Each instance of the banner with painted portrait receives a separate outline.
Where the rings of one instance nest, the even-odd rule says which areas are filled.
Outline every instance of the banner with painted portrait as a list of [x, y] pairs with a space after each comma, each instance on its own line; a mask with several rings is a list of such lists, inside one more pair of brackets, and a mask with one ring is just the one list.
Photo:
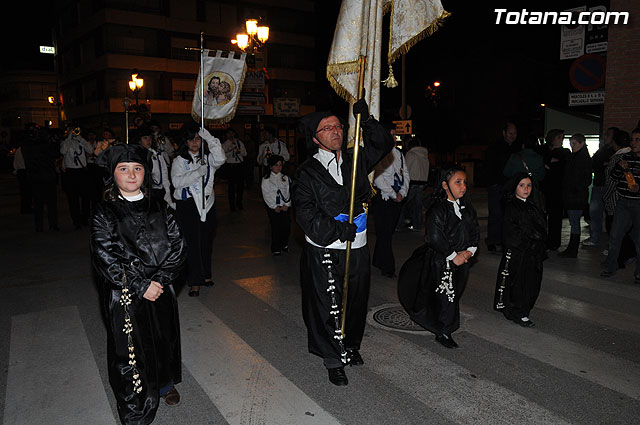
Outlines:
[[[203, 74], [199, 73], [195, 88], [192, 109], [192, 117], [200, 123], [203, 108], [205, 124], [219, 124], [229, 122], [235, 114], [246, 71], [246, 54], [242, 53], [238, 59], [234, 58], [233, 52], [229, 53], [229, 57], [222, 57], [222, 51], [217, 50], [213, 56], [208, 55], [212, 51], [204, 49], [203, 54]], [[200, 84], [203, 77], [203, 85]]]

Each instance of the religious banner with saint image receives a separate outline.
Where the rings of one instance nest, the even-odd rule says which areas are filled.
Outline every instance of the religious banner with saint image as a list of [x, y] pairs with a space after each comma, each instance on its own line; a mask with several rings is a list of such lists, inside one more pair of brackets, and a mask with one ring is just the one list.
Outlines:
[[[246, 54], [242, 53], [239, 59], [234, 58], [234, 54], [229, 52], [229, 57], [222, 57], [222, 51], [217, 50], [214, 56], [209, 56], [210, 50], [204, 49], [203, 54], [203, 71], [204, 77], [199, 73], [195, 89], [192, 107], [192, 116], [197, 122], [201, 122], [201, 111], [204, 104], [204, 116], [205, 124], [223, 124], [228, 122], [234, 117], [246, 71]], [[201, 86], [201, 78], [203, 78], [203, 84]]]

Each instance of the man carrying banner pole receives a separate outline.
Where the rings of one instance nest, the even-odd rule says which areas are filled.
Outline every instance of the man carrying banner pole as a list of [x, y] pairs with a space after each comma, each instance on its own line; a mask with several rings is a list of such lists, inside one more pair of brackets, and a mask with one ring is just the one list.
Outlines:
[[[329, 381], [335, 385], [347, 385], [348, 381], [344, 369], [344, 364], [359, 365], [364, 363], [359, 351], [365, 327], [370, 278], [370, 259], [366, 236], [366, 214], [364, 207], [370, 196], [370, 185], [367, 175], [384, 155], [390, 151], [394, 143], [390, 134], [369, 114], [366, 102], [361, 98], [353, 107], [354, 114], [361, 120], [364, 143], [362, 155], [356, 156], [353, 149], [347, 149], [347, 139], [343, 122], [330, 111], [312, 113], [301, 119], [301, 128], [305, 135], [308, 152], [318, 151], [298, 168], [292, 190], [297, 222], [305, 233], [306, 242], [301, 259], [301, 276], [303, 316], [308, 332], [308, 347], [310, 352], [323, 358], [324, 366], [328, 369]], [[343, 308], [343, 281], [348, 272], [349, 298]], [[350, 258], [350, 269], [345, 271], [348, 254]], [[347, 244], [352, 246], [347, 255]]]

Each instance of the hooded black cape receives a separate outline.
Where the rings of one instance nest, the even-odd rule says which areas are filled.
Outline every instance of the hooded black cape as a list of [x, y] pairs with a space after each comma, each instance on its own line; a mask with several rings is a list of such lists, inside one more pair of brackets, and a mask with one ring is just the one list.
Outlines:
[[398, 276], [398, 293], [399, 301], [414, 322], [436, 334], [450, 334], [459, 328], [459, 302], [465, 288], [469, 270], [469, 262], [456, 267], [452, 260], [448, 262], [452, 274], [453, 288], [455, 295], [453, 301], [449, 301], [447, 295], [436, 291], [446, 271], [447, 257], [454, 252], [462, 251], [479, 244], [479, 229], [476, 212], [472, 205], [461, 197], [460, 201], [462, 220], [456, 216], [452, 202], [442, 198], [434, 198], [426, 215], [425, 244], [416, 249], [410, 258], [403, 265]]
[[[547, 236], [547, 225], [544, 213], [539, 202], [535, 187], [525, 202], [515, 196], [515, 188], [519, 181], [526, 177], [526, 174], [518, 174], [505, 186], [505, 204], [503, 220], [503, 254], [498, 271], [494, 299], [494, 309], [502, 312], [509, 320], [518, 319], [528, 316], [536, 301], [540, 291], [543, 269], [543, 262], [546, 257], [545, 243]], [[507, 268], [507, 252], [510, 257]]]
[[[148, 424], [153, 421], [158, 407], [160, 389], [181, 381], [181, 359], [179, 326], [177, 302], [173, 284], [181, 272], [185, 258], [185, 243], [175, 219], [163, 203], [146, 197], [139, 201], [130, 202], [120, 198], [113, 201], [106, 201], [98, 205], [91, 224], [91, 247], [93, 264], [101, 283], [99, 287], [107, 329], [107, 352], [109, 379], [117, 401], [119, 415], [123, 424]], [[124, 272], [131, 297], [129, 308], [133, 330], [131, 334], [137, 367], [142, 389], [139, 393], [134, 391], [134, 370], [130, 364], [128, 340], [124, 332], [125, 312], [121, 301]], [[164, 292], [154, 303], [142, 297], [152, 281], [162, 283]]]

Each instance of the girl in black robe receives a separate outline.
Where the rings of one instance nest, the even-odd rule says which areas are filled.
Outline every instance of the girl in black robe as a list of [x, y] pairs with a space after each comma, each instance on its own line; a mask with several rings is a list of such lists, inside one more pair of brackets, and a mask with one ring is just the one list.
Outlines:
[[107, 354], [109, 378], [117, 403], [118, 411], [122, 424], [142, 425], [151, 423], [155, 418], [160, 396], [170, 405], [177, 404], [180, 397], [173, 385], [181, 382], [181, 352], [177, 303], [173, 284], [181, 271], [185, 257], [185, 244], [176, 221], [164, 202], [149, 197], [150, 163], [146, 149], [138, 145], [116, 145], [104, 152], [99, 161], [110, 174], [104, 201], [97, 206], [91, 225], [91, 248], [94, 267], [101, 281], [100, 290], [107, 330]]
[[537, 191], [530, 178], [526, 173], [520, 173], [512, 178], [505, 187], [505, 204], [503, 222], [503, 255], [498, 271], [494, 301], [494, 309], [503, 313], [506, 318], [524, 327], [531, 327], [535, 324], [528, 317], [536, 301], [540, 291], [543, 269], [543, 261], [546, 257], [545, 241], [547, 237], [545, 217], [537, 195]]
[[413, 321], [436, 335], [436, 341], [448, 348], [454, 348], [458, 346], [451, 335], [460, 326], [459, 302], [466, 286], [469, 270], [469, 259], [475, 254], [479, 239], [479, 229], [476, 212], [472, 205], [463, 198], [466, 191], [466, 174], [462, 168], [454, 167], [443, 172], [438, 188], [432, 195], [427, 206], [425, 238], [426, 243], [417, 249], [402, 267], [398, 281], [398, 295], [401, 303]]

